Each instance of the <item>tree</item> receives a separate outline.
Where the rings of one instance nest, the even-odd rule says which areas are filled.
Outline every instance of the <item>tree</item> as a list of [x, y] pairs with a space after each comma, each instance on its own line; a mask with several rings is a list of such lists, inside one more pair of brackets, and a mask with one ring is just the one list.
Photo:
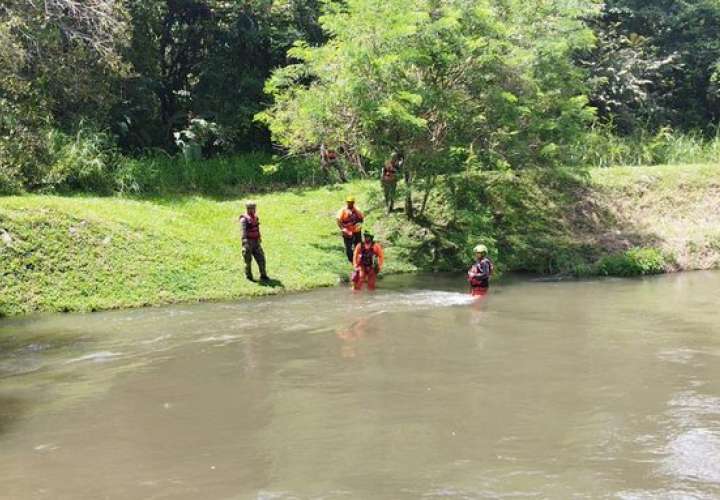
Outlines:
[[155, 146], [171, 149], [173, 133], [187, 128], [192, 115], [215, 123], [224, 130], [228, 148], [236, 150], [269, 147], [269, 136], [265, 128], [253, 121], [253, 116], [267, 104], [268, 99], [263, 90], [264, 82], [274, 67], [286, 65], [286, 51], [298, 39], [320, 44], [322, 36], [318, 23], [319, 9], [318, 0], [251, 0], [243, 2], [230, 2], [222, 0], [128, 0], [133, 29], [131, 47], [125, 56], [134, 68], [133, 76], [124, 82], [125, 104], [118, 108], [113, 122], [119, 125], [117, 132], [126, 148], [133, 149]]
[[574, 140], [593, 115], [582, 92], [582, 74], [569, 58], [573, 50], [588, 47], [594, 39], [579, 19], [593, 8], [583, 2], [432, 0], [351, 0], [328, 3], [320, 22], [331, 39], [318, 48], [299, 42], [288, 54], [299, 62], [275, 71], [265, 88], [274, 97], [274, 104], [257, 118], [268, 125], [276, 142], [294, 153], [317, 149], [322, 142], [380, 161], [392, 151], [405, 152], [406, 215], [414, 217], [412, 190], [418, 181], [431, 188], [437, 176], [457, 171], [471, 161], [486, 168], [522, 168], [527, 165], [551, 165], [562, 158], [563, 145]]
[[601, 16], [589, 20], [599, 40], [597, 47], [585, 61], [591, 69], [591, 83], [594, 87], [593, 101], [600, 108], [601, 116], [615, 123], [621, 133], [630, 133], [641, 128], [656, 129], [665, 126], [713, 131], [712, 127], [720, 118], [716, 82], [713, 77], [720, 59], [720, 2], [716, 0], [664, 0], [649, 2], [638, 0], [610, 0], [604, 4]]
[[6, 0], [0, 7], [0, 189], [16, 189], [22, 185], [32, 186], [40, 182], [42, 168], [47, 156], [48, 146], [45, 135], [51, 127], [70, 129], [81, 121], [102, 123], [118, 99], [119, 82], [128, 69], [122, 60], [121, 51], [127, 37], [127, 15], [119, 2], [111, 0], [46, 0], [42, 1]]

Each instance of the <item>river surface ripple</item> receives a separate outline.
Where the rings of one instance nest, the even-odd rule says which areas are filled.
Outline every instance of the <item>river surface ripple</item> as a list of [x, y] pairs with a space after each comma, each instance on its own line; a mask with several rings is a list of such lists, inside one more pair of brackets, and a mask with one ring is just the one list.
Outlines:
[[111, 499], [251, 499], [618, 498], [720, 498], [720, 273], [706, 272], [634, 280], [542, 281], [518, 276], [494, 287], [486, 299], [475, 303], [466, 294], [460, 276], [387, 277], [376, 295], [354, 295], [344, 288], [234, 303], [207, 304], [80, 315], [52, 315], [0, 321], [0, 498]]

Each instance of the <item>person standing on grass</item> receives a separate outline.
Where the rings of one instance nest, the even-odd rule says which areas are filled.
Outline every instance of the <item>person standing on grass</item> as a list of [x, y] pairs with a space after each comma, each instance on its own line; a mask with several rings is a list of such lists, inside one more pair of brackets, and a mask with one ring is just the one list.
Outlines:
[[346, 207], [339, 211], [337, 217], [337, 224], [341, 231], [344, 243], [346, 255], [349, 262], [353, 263], [353, 253], [356, 245], [362, 242], [362, 224], [364, 220], [363, 214], [355, 206], [355, 198], [349, 195], [346, 200]]
[[269, 277], [267, 276], [265, 255], [261, 244], [260, 223], [258, 216], [256, 214], [256, 203], [249, 200], [246, 204], [246, 213], [240, 216], [239, 220], [242, 230], [242, 251], [245, 263], [245, 275], [248, 280], [254, 281], [252, 270], [252, 259], [254, 257], [259, 269], [261, 281], [268, 281]]
[[383, 189], [386, 209], [388, 214], [393, 212], [395, 195], [398, 179], [398, 173], [404, 161], [403, 153], [394, 152], [389, 160], [385, 164], [382, 169], [381, 178], [381, 182]]

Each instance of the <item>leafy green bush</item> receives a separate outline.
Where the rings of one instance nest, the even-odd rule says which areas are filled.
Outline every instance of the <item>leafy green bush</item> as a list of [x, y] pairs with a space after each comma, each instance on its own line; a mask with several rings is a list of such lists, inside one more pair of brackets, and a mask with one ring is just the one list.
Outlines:
[[48, 156], [44, 125], [45, 117], [33, 105], [19, 106], [7, 99], [0, 97], [0, 194], [11, 194], [34, 188], [40, 182], [40, 178], [47, 167]]
[[668, 259], [661, 251], [653, 248], [633, 248], [622, 253], [604, 257], [596, 264], [597, 274], [608, 276], [624, 276], [622, 277], [645, 275], [660, 274], [665, 272], [665, 265]]
[[106, 193], [112, 190], [112, 173], [118, 157], [112, 137], [104, 133], [85, 128], [81, 125], [80, 129], [73, 137], [55, 130], [48, 133], [47, 141], [51, 163], [41, 182], [49, 189], [64, 191], [85, 191], [99, 193]]
[[22, 186], [21, 177], [19, 171], [11, 165], [5, 163], [0, 161], [0, 195], [15, 194], [22, 191]]

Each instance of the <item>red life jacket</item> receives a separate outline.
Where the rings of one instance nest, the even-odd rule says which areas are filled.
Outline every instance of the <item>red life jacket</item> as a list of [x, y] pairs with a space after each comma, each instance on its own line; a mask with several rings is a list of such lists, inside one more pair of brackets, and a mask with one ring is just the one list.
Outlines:
[[255, 215], [244, 214], [241, 219], [245, 224], [245, 230], [244, 237], [251, 240], [260, 240], [260, 228], [259, 230], [260, 223], [259, 218]]
[[395, 181], [397, 169], [395, 164], [393, 161], [389, 161], [384, 165], [382, 180], [387, 182], [391, 182]]
[[493, 265], [491, 260], [487, 258], [483, 258], [481, 262], [475, 262], [469, 271], [473, 274], [485, 274], [485, 277], [475, 277], [468, 279], [472, 288], [489, 288], [489, 279], [493, 272]]
[[361, 244], [361, 248], [360, 261], [362, 267], [367, 269], [376, 267], [377, 262], [376, 258], [377, 254], [375, 251], [375, 243], [369, 248], [366, 247], [365, 244]]

